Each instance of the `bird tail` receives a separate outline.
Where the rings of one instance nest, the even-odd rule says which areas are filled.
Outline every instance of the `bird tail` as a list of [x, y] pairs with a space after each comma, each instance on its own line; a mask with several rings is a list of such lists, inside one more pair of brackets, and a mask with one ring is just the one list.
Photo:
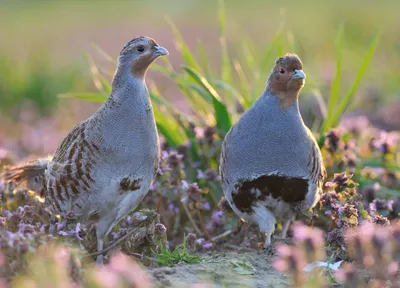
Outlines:
[[41, 192], [42, 190], [43, 181], [45, 176], [45, 171], [48, 165], [51, 160], [50, 158], [43, 158], [28, 163], [24, 165], [15, 167], [10, 169], [6, 171], [3, 177], [6, 183], [11, 183], [17, 187], [21, 187], [38, 192]]

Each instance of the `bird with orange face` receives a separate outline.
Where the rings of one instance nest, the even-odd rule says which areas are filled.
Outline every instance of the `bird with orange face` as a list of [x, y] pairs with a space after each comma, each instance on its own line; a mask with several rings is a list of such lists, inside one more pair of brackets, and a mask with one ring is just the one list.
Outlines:
[[98, 256], [96, 261], [103, 264], [103, 239], [121, 219], [134, 210], [146, 195], [158, 169], [159, 155], [159, 141], [151, 103], [145, 81], [146, 72], [151, 64], [160, 57], [168, 54], [167, 50], [159, 45], [155, 40], [148, 37], [138, 37], [128, 42], [122, 49], [118, 58], [118, 66], [112, 81], [112, 91], [107, 101], [88, 119], [74, 127], [60, 145], [52, 158], [41, 159], [9, 170], [5, 176], [6, 181], [11, 181], [18, 185], [25, 183], [29, 189], [39, 191], [45, 198], [46, 210], [54, 216], [59, 215], [63, 218], [80, 218], [86, 225], [94, 224], [96, 228]]
[[265, 91], [257, 101], [244, 113], [236, 124], [228, 132], [223, 143], [220, 162], [220, 171], [225, 198], [237, 215], [245, 221], [256, 223], [262, 232], [266, 234], [265, 247], [271, 245], [271, 236], [275, 229], [276, 220], [280, 219], [283, 223], [283, 228], [280, 237], [285, 238], [290, 222], [296, 214], [314, 207], [322, 194], [325, 171], [320, 150], [311, 132], [304, 123], [299, 110], [298, 96], [305, 82], [306, 75], [303, 71], [303, 65], [299, 57], [294, 54], [287, 54], [277, 60], [271, 74], [268, 79]]

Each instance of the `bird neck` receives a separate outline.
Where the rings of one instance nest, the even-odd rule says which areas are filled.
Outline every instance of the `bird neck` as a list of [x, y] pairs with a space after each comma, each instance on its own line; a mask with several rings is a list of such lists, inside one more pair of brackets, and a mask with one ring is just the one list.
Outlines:
[[268, 83], [266, 89], [264, 93], [264, 95], [270, 95], [277, 98], [279, 101], [279, 103], [281, 110], [286, 110], [290, 108], [292, 106], [296, 106], [298, 109], [298, 98], [300, 91], [301, 90], [275, 89]]
[[131, 61], [121, 61], [120, 56], [118, 63], [118, 67], [114, 75], [112, 82], [112, 92], [110, 98], [109, 96], [110, 101], [120, 102], [124, 102], [128, 100], [134, 100], [138, 97], [143, 97], [143, 93], [144, 91], [147, 97], [147, 88], [145, 82], [145, 70], [142, 75], [133, 75], [131, 71], [132, 65]]
[[262, 103], [264, 103], [266, 109], [271, 112], [274, 111], [279, 112], [279, 116], [281, 114], [289, 114], [296, 115], [296, 118], [301, 116], [299, 106], [298, 99], [297, 95], [294, 99], [291, 99], [290, 103], [284, 101], [286, 100], [279, 96], [281, 95], [275, 95], [267, 88], [260, 99]]

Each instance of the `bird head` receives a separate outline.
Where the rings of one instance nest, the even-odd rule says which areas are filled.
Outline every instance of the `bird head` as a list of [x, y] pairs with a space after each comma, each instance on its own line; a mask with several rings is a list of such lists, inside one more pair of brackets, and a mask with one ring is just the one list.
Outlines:
[[270, 76], [269, 77], [267, 85], [267, 90], [273, 95], [277, 97], [281, 100], [281, 107], [286, 108], [292, 104], [297, 98], [300, 91], [304, 85], [306, 76], [302, 69], [304, 68], [300, 59], [297, 55], [293, 54], [286, 54], [285, 56], [281, 57], [277, 60]]
[[158, 45], [158, 43], [153, 39], [149, 37], [142, 36], [132, 40], [127, 43], [120, 53], [119, 60], [119, 65], [130, 65], [130, 70], [133, 76], [139, 78], [143, 78], [147, 70], [152, 63], [161, 56], [168, 55], [169, 53], [166, 49]]

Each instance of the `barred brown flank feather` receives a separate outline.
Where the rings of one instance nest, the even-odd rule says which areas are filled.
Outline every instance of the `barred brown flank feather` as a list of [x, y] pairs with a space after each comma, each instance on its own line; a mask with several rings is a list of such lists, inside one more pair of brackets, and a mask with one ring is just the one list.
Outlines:
[[62, 194], [62, 189], [60, 183], [57, 183], [56, 181], [56, 187], [57, 195], [59, 198], [59, 200], [64, 201], [65, 199]]
[[97, 152], [100, 152], [100, 148], [95, 144], [93, 143], [92, 145], [95, 150], [97, 150]]
[[48, 184], [49, 197], [55, 204], [56, 212], [62, 212], [62, 204], [68, 199], [77, 197], [81, 193], [86, 193], [91, 191], [91, 185], [94, 181], [90, 174], [92, 169], [92, 163], [90, 162], [85, 163], [85, 159], [89, 159], [93, 162], [97, 153], [96, 151], [100, 150], [97, 145], [93, 145], [87, 140], [85, 131], [87, 123], [82, 123], [75, 127], [68, 137], [66, 137], [56, 152], [53, 159], [53, 163], [49, 171], [51, 180]]
[[87, 177], [89, 181], [94, 182], [96, 181], [90, 176], [92, 175], [89, 174], [84, 175]]
[[79, 191], [74, 183], [71, 183], [69, 184], [72, 192], [76, 195], [80, 194], [79, 193]]
[[[308, 191], [308, 180], [300, 178], [288, 177], [276, 175], [269, 175], [267, 176], [262, 176], [256, 179], [240, 181], [239, 184], [235, 185], [237, 191], [232, 193], [232, 200], [239, 211], [247, 213], [253, 213], [253, 207], [257, 201], [263, 201], [267, 196], [271, 196], [279, 201], [281, 200], [289, 204], [295, 204], [304, 200]], [[261, 195], [257, 196], [256, 190], [260, 191]]]
[[45, 197], [47, 193], [45, 192], [47, 191], [46, 187], [47, 189], [46, 184], [46, 179], [44, 176], [42, 179], [42, 184], [41, 188], [39, 192], [40, 193], [40, 197], [44, 198]]
[[122, 191], [135, 191], [140, 189], [140, 188], [139, 184], [144, 180], [142, 179], [132, 179], [132, 181], [129, 177], [125, 177], [121, 179], [120, 183], [120, 187]]
[[72, 161], [76, 150], [78, 148], [77, 145], [78, 147], [78, 142], [75, 142], [72, 146], [69, 153], [68, 160]]
[[87, 189], [90, 189], [90, 184], [82, 177], [86, 175], [81, 174], [78, 174], [79, 176], [79, 178]]

